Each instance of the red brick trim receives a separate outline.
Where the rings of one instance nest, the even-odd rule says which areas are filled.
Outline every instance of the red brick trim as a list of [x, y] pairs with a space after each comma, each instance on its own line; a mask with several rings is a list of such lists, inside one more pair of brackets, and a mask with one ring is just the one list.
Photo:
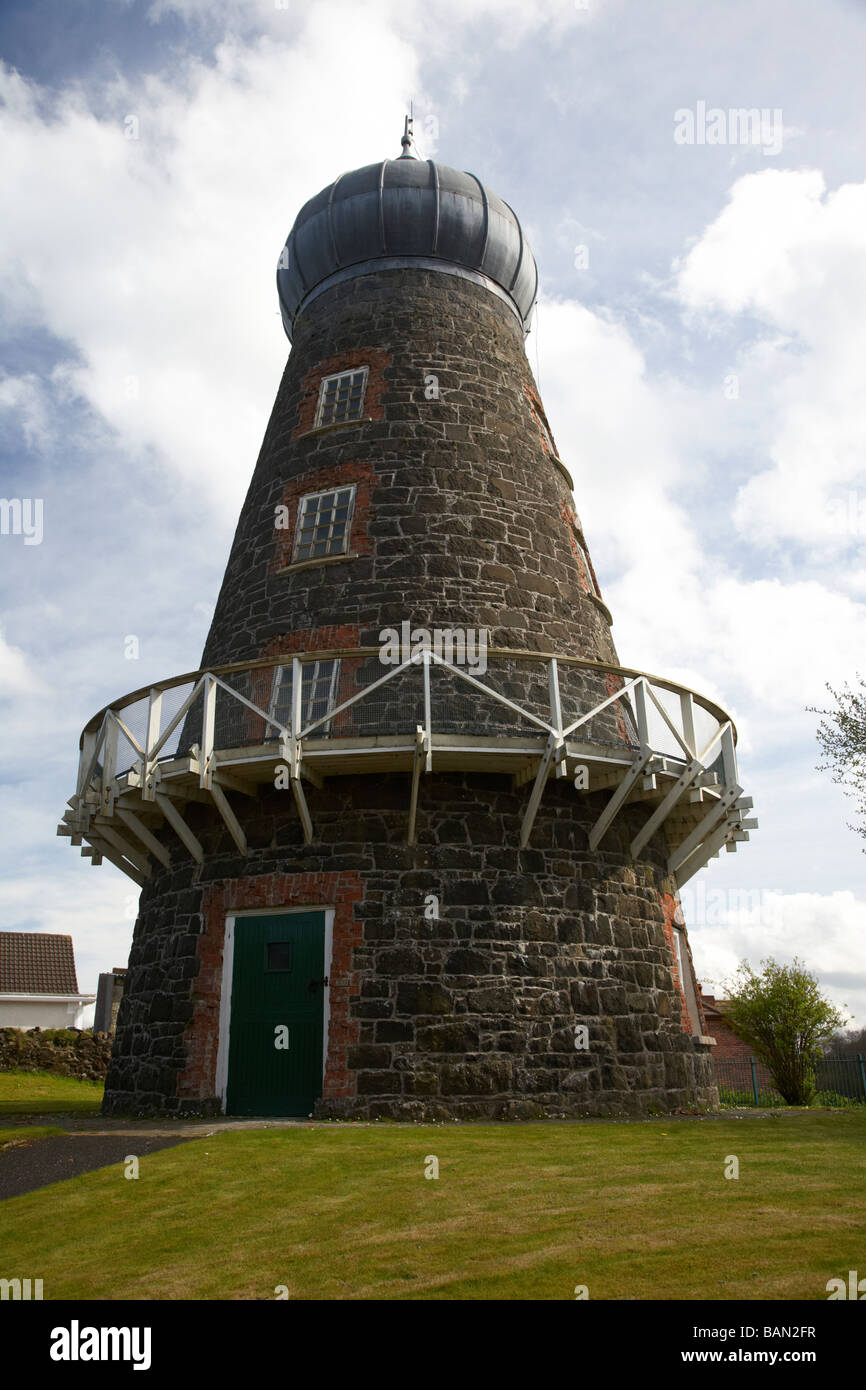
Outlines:
[[276, 527], [277, 514], [275, 510], [275, 555], [271, 566], [272, 572], [282, 570], [292, 562], [300, 502], [303, 496], [354, 483], [356, 487], [354, 507], [348, 543], [349, 552], [358, 555], [373, 554], [373, 544], [368, 532], [371, 504], [371, 488], [378, 480], [369, 462], [346, 461], [342, 463], [309, 471], [293, 478], [287, 485], [279, 505], [287, 507], [289, 526]]
[[348, 1049], [359, 1042], [360, 1023], [350, 1018], [350, 1000], [359, 990], [359, 973], [351, 968], [353, 949], [362, 939], [362, 923], [355, 918], [354, 905], [364, 899], [364, 885], [360, 874], [354, 871], [307, 873], [292, 875], [273, 873], [246, 878], [225, 880], [204, 888], [201, 909], [205, 926], [196, 947], [200, 968], [192, 994], [194, 1013], [185, 1035], [187, 1066], [179, 1079], [178, 1094], [181, 1098], [209, 1099], [216, 1095], [216, 1065], [226, 916], [238, 911], [260, 908], [323, 906], [334, 908], [332, 959], [330, 963], [330, 1014], [323, 1096], [328, 1099], [350, 1097], [355, 1093], [355, 1078], [348, 1068]]
[[330, 650], [337, 648], [355, 647], [359, 646], [359, 628], [357, 624], [344, 624], [310, 629], [300, 629], [274, 637], [264, 647], [261, 654], [262, 658], [269, 658], [303, 652]]
[[[693, 1033], [689, 1010], [680, 973], [674, 934], [677, 917], [682, 921], [682, 911], [678, 893], [659, 892], [659, 898], [664, 915], [664, 932], [671, 956], [672, 975], [680, 996], [682, 1007], [682, 1023], [685, 1032], [691, 1037]], [[696, 1022], [702, 1032], [706, 1033], [706, 1027], [702, 1015]], [[701, 1013], [700, 999], [696, 989], [699, 1013]], [[689, 949], [687, 940], [684, 936], [683, 943], [687, 950]]]
[[321, 382], [324, 377], [368, 366], [368, 371], [363, 416], [373, 419], [384, 419], [385, 369], [392, 364], [392, 354], [370, 347], [362, 347], [356, 350], [335, 354], [315, 364], [304, 376], [301, 387], [302, 395], [298, 415], [298, 423], [291, 437], [296, 438], [314, 428]]
[[559, 459], [558, 450], [549, 423], [540, 398], [536, 391], [525, 383], [523, 387], [525, 396], [528, 401], [537, 425], [542, 445], [546, 453], [558, 463]]
[[[577, 565], [579, 583], [584, 591], [594, 597], [600, 597], [600, 589], [579, 519], [575, 509], [564, 500], [559, 503], [561, 516], [568, 529], [569, 543]], [[590, 568], [587, 574], [586, 564]], [[583, 555], [586, 559], [585, 566]]]

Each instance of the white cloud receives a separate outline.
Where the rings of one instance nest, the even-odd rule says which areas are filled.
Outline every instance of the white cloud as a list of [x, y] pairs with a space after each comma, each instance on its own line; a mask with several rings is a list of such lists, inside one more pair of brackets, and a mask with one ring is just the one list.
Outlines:
[[[113, 116], [95, 117], [81, 93], [63, 92], [44, 113], [40, 94], [16, 74], [0, 68], [0, 95], [6, 103], [0, 174], [7, 196], [0, 252], [7, 319], [47, 329], [74, 349], [57, 375], [95, 409], [117, 434], [118, 446], [139, 468], [150, 457], [198, 489], [203, 504], [235, 514], [288, 349], [279, 321], [274, 276], [280, 245], [300, 205], [322, 185], [322, 150], [333, 149], [333, 172], [369, 161], [371, 152], [397, 153], [398, 119], [417, 74], [415, 55], [396, 35], [371, 26], [364, 12], [352, 8], [336, 31], [314, 10], [295, 48], [264, 39], [246, 47], [231, 40], [220, 45], [213, 68], [192, 60], [178, 81], [149, 77], [134, 87], [118, 80], [110, 94]], [[138, 121], [137, 139], [126, 139], [124, 121], [129, 114]]]
[[[462, 25], [486, 23], [489, 42], [511, 49], [543, 29], [556, 38], [596, 17], [610, 4], [610, 0], [537, 0], [530, 6], [522, 0], [430, 0], [423, 4], [413, 0], [365, 0], [364, 17], [372, 25], [392, 28], [438, 52], [454, 44], [455, 29]], [[260, 0], [252, 5], [249, 0], [154, 0], [148, 13], [154, 23], [172, 12], [210, 32], [282, 34], [307, 11], [294, 0]], [[316, 0], [315, 15], [332, 31], [355, 13], [355, 6], [343, 0]]]
[[0, 699], [16, 696], [31, 696], [45, 693], [46, 688], [42, 679], [37, 672], [33, 670], [26, 654], [19, 648], [8, 643], [0, 628]]
[[18, 421], [28, 449], [43, 448], [54, 439], [53, 423], [43, 384], [40, 378], [33, 373], [26, 373], [19, 376], [6, 375], [0, 381], [0, 412], [7, 412]]
[[841, 680], [849, 671], [850, 651], [866, 648], [866, 609], [820, 577], [757, 579], [743, 573], [715, 540], [711, 516], [692, 516], [678, 497], [701, 464], [700, 416], [678, 386], [649, 378], [642, 355], [627, 330], [572, 302], [544, 303], [540, 318], [541, 373], [544, 396], [560, 450], [575, 479], [576, 501], [597, 565], [616, 576], [603, 589], [614, 615], [617, 644], [621, 662], [681, 681], [713, 699], [738, 718], [744, 747], [771, 744], [804, 733], [803, 707], [822, 700], [825, 683]]
[[724, 996], [724, 983], [731, 980], [741, 960], [748, 959], [753, 969], [760, 969], [760, 961], [772, 957], [781, 963], [790, 963], [798, 956], [819, 980], [823, 991], [845, 1016], [853, 1016], [852, 1028], [866, 1026], [866, 978], [862, 973], [863, 942], [866, 931], [866, 903], [847, 890], [829, 894], [805, 893], [788, 894], [766, 890], [717, 889], [694, 879], [684, 888], [683, 905], [697, 972], [708, 993]]
[[[740, 490], [734, 516], [743, 536], [759, 544], [789, 538], [836, 554], [866, 536], [866, 415], [863, 410], [866, 345], [866, 184], [846, 184], [829, 193], [819, 170], [771, 170], [743, 177], [733, 186], [728, 204], [678, 266], [677, 292], [683, 305], [692, 313], [709, 313], [733, 319], [748, 313], [764, 325], [763, 339], [744, 347], [738, 368], [757, 406], [770, 420], [768, 452], [771, 465], [754, 474]], [[864, 523], [851, 527], [848, 494], [855, 490], [854, 516]]]

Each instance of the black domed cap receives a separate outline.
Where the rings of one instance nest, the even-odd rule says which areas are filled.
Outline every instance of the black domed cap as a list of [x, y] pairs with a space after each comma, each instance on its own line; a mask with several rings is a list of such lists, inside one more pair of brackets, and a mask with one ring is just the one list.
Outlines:
[[516, 215], [508, 205], [484, 187], [475, 175], [405, 155], [344, 174], [305, 204], [298, 215], [280, 257], [277, 282], [284, 327], [291, 342], [294, 320], [306, 301], [343, 279], [381, 269], [413, 264], [470, 278], [485, 285], [511, 305], [526, 333], [537, 290], [537, 267]]

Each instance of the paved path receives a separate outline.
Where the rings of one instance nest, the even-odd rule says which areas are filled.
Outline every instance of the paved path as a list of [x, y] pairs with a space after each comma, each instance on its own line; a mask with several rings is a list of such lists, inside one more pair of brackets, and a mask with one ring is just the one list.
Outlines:
[[32, 1191], [113, 1164], [118, 1165], [118, 1174], [122, 1177], [122, 1163], [133, 1152], [141, 1161], [146, 1155], [186, 1142], [185, 1138], [136, 1135], [133, 1140], [127, 1135], [75, 1135], [46, 1136], [27, 1144], [15, 1145], [0, 1151], [0, 1201]]
[[[45, 1114], [31, 1113], [24, 1115], [0, 1115], [0, 1128], [20, 1128], [24, 1133], [28, 1127], [56, 1126], [68, 1132], [93, 1135], [100, 1134], [200, 1137], [227, 1130], [244, 1130], [270, 1128], [291, 1128], [336, 1127], [335, 1122], [324, 1120], [314, 1121], [308, 1118], [281, 1119], [269, 1118], [227, 1119], [223, 1117], [172, 1119], [133, 1119], [129, 1117], [104, 1117], [97, 1112], [54, 1112]], [[369, 1125], [374, 1123], [345, 1121], [342, 1126], [363, 1123]]]

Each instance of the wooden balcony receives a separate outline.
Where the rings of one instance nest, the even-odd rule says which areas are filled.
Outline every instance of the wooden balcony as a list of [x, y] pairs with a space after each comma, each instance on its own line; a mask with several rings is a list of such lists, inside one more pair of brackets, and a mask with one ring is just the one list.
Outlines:
[[757, 825], [737, 779], [736, 730], [723, 709], [682, 686], [635, 670], [559, 655], [490, 649], [477, 673], [428, 645], [394, 666], [382, 666], [378, 647], [313, 652], [193, 672], [131, 693], [99, 711], [82, 732], [77, 788], [58, 828], [95, 865], [107, 858], [141, 886], [151, 874], [154, 860], [168, 867], [172, 857], [154, 831], [168, 824], [190, 856], [203, 862], [204, 850], [183, 815], [186, 804], [202, 800], [215, 806], [242, 855], [247, 853], [243, 805], [266, 784], [290, 788], [307, 843], [316, 839], [304, 784], [322, 788], [331, 777], [399, 771], [407, 776], [406, 838], [414, 844], [421, 778], [445, 771], [491, 772], [511, 776], [515, 788], [528, 787], [518, 844], [527, 846], [548, 778], [569, 779], [577, 796], [605, 791], [609, 794], [589, 833], [590, 848], [597, 849], [624, 805], [646, 802], [651, 813], [629, 846], [636, 858], [657, 830], [664, 830], [670, 871], [681, 886], [723, 848], [732, 853]]

